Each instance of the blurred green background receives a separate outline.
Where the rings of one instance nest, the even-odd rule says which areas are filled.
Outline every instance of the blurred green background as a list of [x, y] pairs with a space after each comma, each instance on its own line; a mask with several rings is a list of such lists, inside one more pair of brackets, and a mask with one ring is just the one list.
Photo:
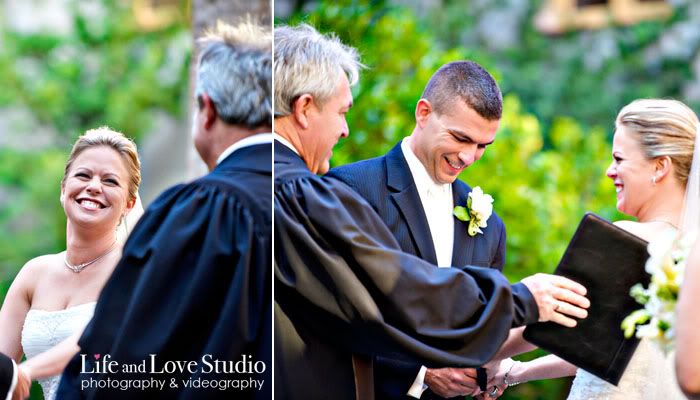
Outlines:
[[[672, 1], [672, 16], [623, 26], [615, 22], [596, 30], [574, 30], [554, 36], [544, 35], [533, 27], [534, 16], [546, 5], [540, 1], [510, 0], [338, 0], [325, 2], [276, 0], [276, 24], [307, 22], [326, 32], [335, 32], [344, 42], [358, 48], [366, 68], [353, 92], [356, 100], [348, 116], [350, 135], [334, 151], [334, 166], [383, 154], [414, 128], [414, 107], [430, 76], [441, 64], [460, 59], [472, 59], [492, 72], [504, 94], [504, 113], [495, 142], [481, 160], [466, 170], [460, 178], [494, 196], [494, 208], [507, 226], [507, 258], [505, 273], [512, 282], [537, 272], [553, 272], [583, 213], [590, 210], [612, 220], [626, 218], [615, 210], [615, 190], [605, 171], [611, 160], [611, 141], [616, 112], [633, 99], [645, 97], [670, 97], [682, 100], [697, 110], [699, 104], [700, 60], [697, 47], [700, 40], [700, 3], [688, 1]], [[559, 379], [522, 384], [507, 390], [502, 399], [565, 399], [571, 379]], [[520, 359], [528, 359], [545, 353], [537, 351]]]

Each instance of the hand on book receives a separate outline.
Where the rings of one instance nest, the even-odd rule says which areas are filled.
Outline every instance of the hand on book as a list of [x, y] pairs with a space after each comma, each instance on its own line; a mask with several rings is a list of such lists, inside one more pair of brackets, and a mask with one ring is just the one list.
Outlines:
[[538, 306], [539, 316], [539, 322], [551, 321], [567, 327], [572, 327], [576, 326], [576, 320], [569, 317], [573, 317], [581, 319], [586, 318], [588, 314], [586, 310], [590, 305], [590, 301], [585, 297], [586, 291], [585, 287], [569, 279], [556, 275], [538, 273], [534, 275], [524, 278], [521, 282], [530, 290]]

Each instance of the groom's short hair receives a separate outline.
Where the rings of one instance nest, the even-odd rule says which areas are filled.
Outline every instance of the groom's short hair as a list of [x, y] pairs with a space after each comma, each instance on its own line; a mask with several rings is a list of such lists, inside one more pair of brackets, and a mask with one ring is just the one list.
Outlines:
[[421, 96], [430, 102], [434, 111], [440, 115], [449, 113], [454, 107], [454, 101], [459, 98], [486, 120], [499, 120], [502, 115], [502, 97], [500, 89], [491, 75], [477, 63], [470, 61], [456, 61], [444, 65], [434, 73]]
[[272, 38], [271, 29], [253, 22], [250, 18], [234, 26], [219, 21], [215, 29], [208, 31], [197, 41], [202, 47], [197, 68], [197, 78], [195, 92], [196, 98], [201, 107], [201, 95], [205, 93], [211, 98], [220, 119], [229, 124], [242, 126], [251, 129], [272, 125]]

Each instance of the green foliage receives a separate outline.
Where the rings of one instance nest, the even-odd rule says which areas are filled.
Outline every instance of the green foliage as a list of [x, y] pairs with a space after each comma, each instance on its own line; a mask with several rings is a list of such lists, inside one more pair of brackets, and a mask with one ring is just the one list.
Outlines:
[[[677, 25], [697, 24], [691, 1], [675, 1], [675, 13], [668, 21], [650, 21], [628, 26], [615, 25], [596, 31], [576, 31], [554, 37], [548, 37], [535, 30], [533, 20], [545, 2], [535, 1], [511, 1], [441, 0], [439, 6], [424, 14], [419, 24], [434, 34], [437, 41], [446, 47], [459, 46], [486, 49], [503, 75], [499, 82], [504, 93], [516, 93], [529, 112], [534, 113], [547, 129], [559, 115], [567, 115], [585, 126], [611, 126], [618, 111], [626, 104], [635, 99], [652, 97], [677, 98], [697, 109], [700, 105], [697, 101], [690, 101], [684, 93], [684, 84], [693, 80], [693, 55], [697, 54], [700, 43], [690, 34], [677, 32], [664, 38]], [[492, 32], [485, 24], [492, 15], [499, 15], [515, 32], [510, 43], [503, 45], [494, 45], [494, 38], [483, 32]], [[681, 31], [690, 32], [694, 28]]]
[[295, 24], [302, 20], [315, 26], [321, 31], [335, 31], [345, 43], [350, 43], [359, 50], [362, 62], [369, 67], [362, 74], [359, 84], [353, 90], [356, 101], [347, 117], [351, 135], [336, 147], [332, 161], [334, 165], [341, 165], [355, 160], [369, 158], [385, 153], [401, 138], [411, 133], [414, 125], [414, 108], [427, 82], [436, 69], [447, 62], [468, 58], [482, 61], [482, 65], [491, 70], [492, 62], [483, 54], [461, 48], [440, 50], [431, 36], [419, 30], [416, 20], [408, 10], [388, 5], [381, 1], [366, 1], [345, 0], [334, 2], [321, 3], [310, 15], [292, 17], [288, 23]]
[[20, 152], [5, 149], [0, 151], [0, 185], [3, 189], [3, 194], [0, 200], [0, 224], [3, 228], [0, 232], [0, 279], [4, 281], [12, 278], [17, 269], [31, 258], [49, 252], [60, 251], [65, 242], [65, 218], [59, 202], [60, 184], [66, 156], [64, 152], [53, 150], [40, 153]]
[[110, 0], [104, 0], [108, 16], [97, 23], [78, 13], [78, 2], [74, 4], [74, 32], [66, 37], [43, 34], [20, 34], [6, 30], [2, 32], [3, 49], [0, 53], [0, 76], [10, 85], [4, 85], [0, 105], [20, 104], [29, 108], [42, 124], [54, 127], [65, 143], [71, 143], [76, 137], [87, 129], [103, 125], [111, 126], [136, 139], [149, 129], [152, 109], [159, 108], [176, 115], [181, 112], [182, 100], [188, 89], [187, 76], [191, 35], [181, 23], [160, 31], [143, 32], [135, 24], [131, 9], [127, 3]]

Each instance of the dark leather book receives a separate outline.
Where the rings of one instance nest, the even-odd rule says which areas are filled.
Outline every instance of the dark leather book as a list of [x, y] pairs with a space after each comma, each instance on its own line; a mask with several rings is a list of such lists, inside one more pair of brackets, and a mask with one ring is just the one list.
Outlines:
[[648, 254], [646, 241], [591, 213], [587, 213], [583, 218], [568, 246], [555, 272], [586, 286], [591, 304], [588, 317], [578, 321], [576, 328], [568, 328], [551, 322], [539, 323], [528, 326], [524, 332], [524, 339], [609, 382], [617, 385], [638, 344], [638, 338], [625, 339], [620, 325], [623, 319], [631, 312], [642, 307], [629, 294], [630, 288], [637, 283], [648, 285], [650, 278], [644, 269]]

